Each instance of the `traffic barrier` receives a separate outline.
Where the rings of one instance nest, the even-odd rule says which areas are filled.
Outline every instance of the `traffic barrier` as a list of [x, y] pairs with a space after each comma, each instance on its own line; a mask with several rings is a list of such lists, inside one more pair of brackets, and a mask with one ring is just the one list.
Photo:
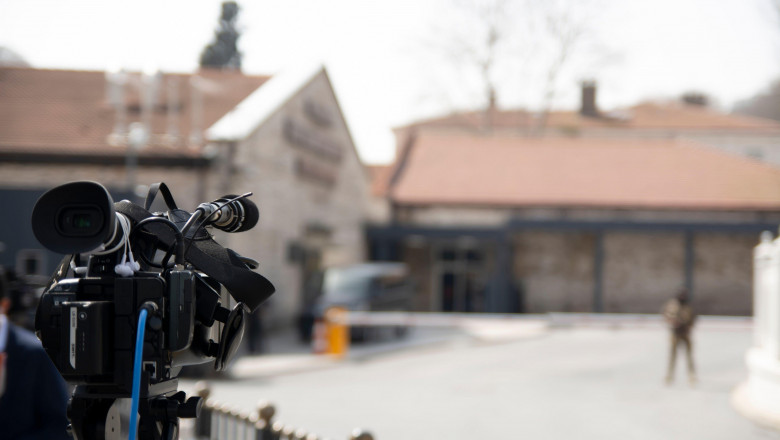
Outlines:
[[[347, 325], [353, 326], [435, 327], [467, 328], [473, 325], [493, 324], [502, 325], [516, 325], [543, 324], [551, 328], [566, 327], [598, 327], [652, 328], [665, 327], [666, 323], [660, 314], [583, 313], [561, 313], [557, 312], [542, 314], [497, 314], [418, 312], [378, 312], [352, 311], [347, 314]], [[699, 317], [697, 326], [705, 326], [711, 329], [736, 330], [749, 330], [753, 328], [752, 317], [734, 316], [715, 316], [703, 315]]]
[[[447, 328], [462, 332], [463, 335], [481, 340], [504, 341], [537, 336], [549, 331], [565, 328], [587, 328], [616, 330], [621, 329], [665, 329], [666, 324], [660, 314], [564, 313], [530, 314], [490, 314], [423, 312], [383, 312], [335, 310], [330, 310], [325, 313], [325, 318], [315, 325], [312, 350], [320, 354], [329, 354], [337, 358], [345, 358], [349, 351], [350, 329], [357, 327], [360, 332], [383, 327], [394, 329], [396, 335], [403, 335], [408, 328]], [[748, 317], [716, 316], [699, 316], [697, 327], [721, 331], [751, 331], [753, 327], [752, 319]]]
[[338, 358], [344, 358], [348, 352], [350, 339], [349, 322], [349, 313], [345, 307], [330, 307], [325, 312], [323, 318], [316, 320], [313, 327], [312, 342], [312, 351], [317, 354], [328, 354]]
[[321, 319], [317, 319], [313, 325], [312, 334], [312, 352], [316, 354], [325, 354], [328, 350], [328, 344], [326, 326], [325, 322]]
[[351, 311], [348, 315], [348, 326], [384, 326], [407, 327], [460, 327], [474, 323], [519, 323], [533, 321], [547, 321], [547, 314], [520, 314], [476, 313], [434, 312], [379, 312]]
[[[205, 400], [200, 414], [189, 431], [182, 429], [181, 439], [186, 440], [327, 440], [325, 438], [301, 429], [273, 420], [277, 409], [270, 402], [260, 401], [253, 412], [243, 411], [235, 407], [216, 401], [210, 397], [211, 393], [208, 384], [200, 381], [196, 386], [196, 393]], [[348, 438], [350, 440], [374, 440], [374, 436], [368, 431], [359, 428], [352, 431]]]

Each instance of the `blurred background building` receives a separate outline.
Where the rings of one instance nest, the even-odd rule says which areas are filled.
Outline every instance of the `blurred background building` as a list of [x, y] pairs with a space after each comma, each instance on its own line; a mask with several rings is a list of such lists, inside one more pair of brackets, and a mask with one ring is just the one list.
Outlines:
[[[607, 16], [595, 21], [572, 3], [526, 5], [497, 2], [424, 6], [442, 26], [416, 67], [403, 75], [390, 68], [357, 77], [358, 68], [340, 72], [363, 92], [343, 92], [343, 99], [372, 96], [378, 90], [414, 95], [427, 77], [435, 78], [422, 95], [441, 94], [449, 109], [484, 107], [476, 111], [430, 112], [406, 102], [394, 109], [407, 120], [426, 114], [445, 114], [396, 127], [396, 160], [391, 165], [365, 167], [358, 156], [351, 131], [370, 132], [362, 116], [391, 113], [390, 98], [375, 99], [352, 114], [355, 127], [348, 126], [328, 72], [320, 65], [270, 76], [241, 73], [245, 53], [268, 62], [278, 53], [257, 42], [277, 41], [272, 33], [239, 47], [242, 31], [237, 2], [225, 1], [210, 43], [173, 33], [147, 44], [128, 42], [128, 47], [145, 47], [147, 61], [163, 44], [161, 60], [183, 55], [200, 66], [191, 73], [117, 70], [101, 71], [38, 69], [10, 49], [0, 47], [0, 176], [0, 197], [23, 216], [0, 216], [0, 265], [26, 276], [46, 277], [59, 258], [38, 247], [26, 217], [42, 191], [69, 180], [88, 179], [104, 183], [116, 198], [143, 199], [148, 184], [164, 180], [185, 210], [223, 195], [252, 191], [260, 210], [260, 225], [246, 234], [218, 237], [222, 243], [260, 261], [260, 269], [281, 291], [269, 301], [281, 322], [309, 306], [318, 292], [322, 269], [368, 260], [406, 262], [416, 285], [415, 309], [430, 311], [509, 312], [657, 312], [663, 299], [681, 286], [690, 288], [703, 313], [746, 314], [750, 313], [751, 251], [760, 231], [775, 228], [780, 216], [780, 122], [755, 116], [726, 114], [716, 101], [726, 87], [701, 84], [706, 92], [685, 92], [679, 99], [646, 101], [609, 111], [599, 106], [619, 89], [640, 89], [638, 81], [683, 78], [680, 67], [692, 60], [688, 53], [674, 62], [655, 63], [669, 78], [650, 74], [606, 75], [609, 53], [590, 44], [604, 38], [591, 31], [622, 23]], [[371, 44], [381, 25], [361, 41], [345, 30], [342, 45], [327, 40], [331, 26], [313, 28], [294, 34], [322, 37], [323, 51], [331, 56], [346, 43], [364, 42], [384, 61], [387, 51]], [[738, 105], [744, 113], [767, 116], [773, 92]], [[279, 60], [309, 61], [313, 54], [279, 41]], [[273, 13], [248, 3], [245, 11], [258, 32], [276, 28], [256, 25]], [[367, 66], [368, 49], [347, 51], [341, 59]], [[383, 137], [374, 135], [361, 142], [363, 153], [382, 150]], [[109, 49], [125, 63], [138, 51]], [[703, 47], [694, 61], [696, 76], [704, 62]], [[411, 17], [401, 4], [395, 21]], [[641, 17], [649, 12], [635, 7], [625, 6]], [[510, 105], [531, 110], [505, 110], [499, 104]], [[167, 13], [153, 17], [168, 25]], [[679, 38], [693, 36], [687, 25]], [[636, 22], [624, 31], [634, 35]], [[401, 58], [388, 57], [394, 68]], [[394, 30], [387, 41], [399, 40]]]
[[[780, 123], [754, 117], [727, 115], [707, 107], [705, 97], [686, 96], [678, 102], [644, 103], [621, 111], [601, 112], [595, 101], [595, 83], [583, 83], [580, 111], [555, 111], [545, 115], [489, 108], [414, 123], [396, 130], [399, 157], [392, 166], [369, 167], [371, 181], [358, 156], [326, 71], [319, 66], [269, 77], [244, 75], [237, 71], [203, 68], [192, 74], [74, 71], [8, 67], [0, 68], [0, 194], [19, 212], [29, 212], [43, 190], [78, 178], [104, 182], [117, 199], [144, 197], [145, 185], [164, 180], [185, 210], [225, 194], [253, 191], [261, 212], [260, 225], [246, 234], [218, 237], [228, 246], [261, 262], [261, 269], [283, 293], [273, 298], [274, 316], [285, 322], [309, 305], [318, 292], [322, 269], [366, 260], [393, 260], [406, 262], [417, 285], [415, 308], [419, 310], [483, 312], [656, 312], [663, 299], [680, 286], [690, 287], [703, 314], [748, 314], [751, 310], [751, 251], [761, 230], [773, 229], [780, 218]], [[25, 219], [4, 216], [0, 228], [19, 231], [4, 238], [0, 264], [26, 275], [46, 276], [59, 258], [38, 246]]]
[[324, 264], [356, 262], [363, 258], [362, 226], [368, 193], [368, 182], [324, 67], [273, 77], [245, 75], [236, 70], [203, 68], [192, 74], [49, 70], [20, 67], [1, 67], [0, 78], [0, 199], [20, 215], [1, 217], [0, 230], [15, 232], [3, 234], [0, 265], [24, 275], [49, 275], [60, 258], [41, 247], [32, 235], [28, 217], [36, 200], [46, 189], [73, 180], [94, 180], [106, 185], [116, 200], [126, 198], [142, 201], [148, 184], [164, 181], [171, 189], [179, 207], [187, 210], [225, 194], [252, 191], [261, 213], [258, 227], [235, 238], [220, 237], [221, 242], [260, 261], [262, 273], [274, 282], [281, 293], [272, 300], [280, 320], [291, 318], [301, 306], [303, 285]]
[[375, 206], [376, 216], [387, 215], [387, 223], [368, 228], [371, 256], [376, 259], [397, 259], [408, 263], [417, 277], [419, 310], [493, 312], [619, 312], [656, 313], [665, 298], [684, 285], [692, 291], [701, 314], [751, 314], [752, 280], [751, 252], [761, 230], [774, 230], [780, 216], [780, 169], [775, 168], [780, 152], [780, 123], [753, 117], [727, 115], [707, 107], [705, 97], [686, 95], [679, 102], [643, 103], [625, 110], [601, 112], [595, 102], [595, 83], [585, 82], [580, 111], [557, 111], [542, 115], [521, 111], [502, 111], [492, 105], [483, 111], [464, 113], [414, 123], [396, 130], [399, 154], [393, 166], [373, 168], [373, 191], [385, 198], [387, 204]]

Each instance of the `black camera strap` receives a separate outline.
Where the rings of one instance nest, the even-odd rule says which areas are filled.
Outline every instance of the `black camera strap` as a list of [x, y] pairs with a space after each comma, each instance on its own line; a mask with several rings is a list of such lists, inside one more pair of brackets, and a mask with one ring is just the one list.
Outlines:
[[[208, 275], [227, 288], [235, 299], [245, 303], [250, 311], [254, 311], [258, 306], [275, 292], [275, 288], [271, 282], [263, 276], [249, 269], [236, 252], [219, 245], [209, 234], [199, 235], [194, 238], [184, 238], [193, 241], [184, 258], [197, 269]], [[116, 212], [126, 215], [135, 224], [154, 215], [146, 209], [129, 201], [123, 200], [114, 204]], [[176, 239], [172, 231], [164, 228], [155, 231], [154, 238], [159, 241], [163, 249], [169, 248], [175, 244]], [[164, 184], [160, 184], [159, 188], [164, 198], [168, 188], [163, 189]], [[169, 201], [173, 202], [172, 196]]]
[[165, 202], [167, 207], [171, 210], [176, 210], [177, 208], [176, 204], [171, 193], [166, 184], [162, 182], [158, 182], [150, 185], [149, 190], [146, 197], [144, 207], [147, 211], [150, 210], [152, 204], [158, 192], [163, 196]]

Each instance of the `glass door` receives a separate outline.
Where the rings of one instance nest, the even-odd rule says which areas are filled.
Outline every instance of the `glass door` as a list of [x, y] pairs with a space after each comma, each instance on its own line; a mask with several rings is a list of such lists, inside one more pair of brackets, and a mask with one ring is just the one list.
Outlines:
[[485, 250], [477, 245], [467, 246], [452, 244], [444, 244], [438, 247], [436, 258], [436, 271], [435, 280], [438, 300], [437, 309], [446, 312], [481, 312], [485, 310], [485, 292], [486, 288], [485, 265]]

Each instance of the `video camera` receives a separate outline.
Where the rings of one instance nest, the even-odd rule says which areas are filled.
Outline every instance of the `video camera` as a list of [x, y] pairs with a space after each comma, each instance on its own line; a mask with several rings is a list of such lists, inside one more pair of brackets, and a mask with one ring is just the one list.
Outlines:
[[[36, 312], [35, 330], [44, 348], [66, 381], [76, 386], [67, 408], [74, 439], [136, 438], [161, 439], [178, 438], [178, 417], [197, 417], [202, 401], [178, 391], [178, 374], [183, 366], [213, 362], [215, 370], [224, 370], [236, 352], [243, 335], [246, 317], [275, 291], [273, 284], [254, 271], [258, 263], [218, 244], [208, 231], [213, 227], [232, 233], [251, 229], [259, 219], [258, 208], [245, 198], [252, 194], [228, 195], [210, 203], [201, 203], [193, 213], [178, 209], [165, 183], [151, 185], [144, 207], [126, 200], [115, 203], [104, 186], [94, 182], [74, 182], [51, 189], [40, 197], [32, 213], [33, 232], [42, 245], [55, 252], [66, 254], [45, 289]], [[163, 212], [149, 212], [156, 195], [161, 193], [169, 210]], [[222, 303], [220, 292], [224, 288], [238, 303], [231, 309]]]

